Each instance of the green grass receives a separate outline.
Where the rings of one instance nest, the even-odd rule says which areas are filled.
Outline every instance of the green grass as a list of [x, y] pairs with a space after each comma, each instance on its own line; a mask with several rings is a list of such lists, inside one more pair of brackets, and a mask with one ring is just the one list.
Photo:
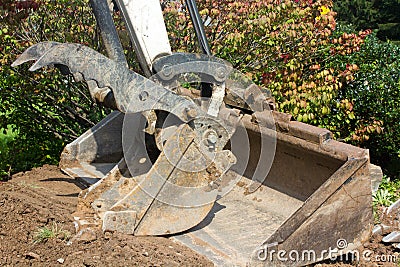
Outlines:
[[9, 155], [12, 152], [9, 146], [9, 142], [13, 140], [18, 134], [17, 133], [12, 131], [12, 126], [10, 125], [6, 128], [8, 129], [1, 128], [0, 131], [0, 179], [9, 177], [10, 173], [10, 166], [8, 161]]
[[382, 211], [384, 211], [386, 207], [388, 207], [400, 198], [400, 180], [391, 180], [388, 176], [384, 176], [378, 190], [373, 194], [373, 202], [374, 220], [375, 224], [379, 224]]
[[400, 181], [398, 180], [391, 180], [388, 176], [384, 176], [377, 192], [373, 194], [373, 202], [375, 206], [381, 206], [388, 207], [398, 199], [400, 198]]
[[39, 186], [39, 185], [32, 183], [27, 183], [24, 181], [20, 182], [18, 184], [23, 187], [28, 187], [34, 189], [44, 189], [44, 188]]
[[41, 243], [45, 242], [50, 239], [57, 238], [63, 240], [67, 240], [71, 237], [71, 233], [68, 231], [62, 229], [64, 228], [57, 226], [59, 225], [55, 222], [54, 221], [50, 227], [46, 226], [38, 228], [33, 237], [33, 241], [36, 245], [36, 243]]

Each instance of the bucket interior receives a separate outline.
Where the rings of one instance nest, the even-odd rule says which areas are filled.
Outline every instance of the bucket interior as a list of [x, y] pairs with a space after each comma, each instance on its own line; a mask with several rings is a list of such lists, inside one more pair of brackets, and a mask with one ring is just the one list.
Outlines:
[[[306, 149], [286, 140], [277, 139], [275, 153], [270, 170], [262, 184], [255, 192], [248, 194], [246, 187], [251, 184], [253, 176], [257, 166], [262, 167], [263, 162], [259, 162], [260, 156], [260, 144], [262, 139], [266, 144], [273, 143], [270, 136], [261, 136], [260, 132], [247, 130], [248, 137], [250, 144], [250, 158], [245, 172], [235, 188], [222, 198], [216, 202], [213, 209], [204, 221], [194, 228], [185, 233], [174, 238], [195, 250], [206, 255], [216, 263], [223, 265], [228, 261], [236, 264], [243, 265], [248, 262], [252, 253], [278, 229], [291, 215], [295, 213], [310, 196], [344, 164], [342, 160], [319, 153], [313, 149]], [[201, 244], [208, 244], [205, 248]]]

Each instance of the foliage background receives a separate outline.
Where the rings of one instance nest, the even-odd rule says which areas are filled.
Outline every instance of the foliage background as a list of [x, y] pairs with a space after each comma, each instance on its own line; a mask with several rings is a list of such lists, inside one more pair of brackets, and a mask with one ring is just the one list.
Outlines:
[[[299, 121], [326, 128], [332, 131], [337, 139], [370, 149], [372, 162], [381, 165], [387, 174], [393, 177], [399, 177], [400, 170], [399, 113], [399, 60], [398, 47], [393, 44], [381, 42], [377, 37], [377, 33], [367, 29], [358, 32], [354, 26], [337, 25], [332, 1], [282, 1], [264, 0], [260, 1], [204, 0], [199, 2], [200, 13], [210, 18], [211, 22], [206, 28], [213, 53], [232, 62], [235, 67], [272, 92], [278, 104], [278, 110], [290, 113]], [[197, 49], [196, 40], [188, 14], [183, 12], [181, 3], [175, 2], [166, 9], [167, 27], [171, 33], [171, 42], [175, 50], [192, 51]]]
[[5, 133], [13, 138], [2, 138], [3, 142], [0, 157], [0, 173], [3, 177], [7, 177], [14, 172], [24, 170], [47, 163], [56, 164], [63, 146], [77, 137], [85, 130], [93, 125], [104, 115], [104, 111], [97, 106], [90, 98], [84, 84], [74, 83], [71, 77], [62, 76], [59, 72], [51, 69], [33, 73], [28, 71], [29, 63], [17, 68], [10, 68], [11, 64], [16, 58], [20, 54], [31, 45], [40, 41], [49, 40], [63, 42], [76, 42], [85, 44], [98, 49], [100, 48], [99, 36], [87, 1], [41, 1], [40, 5], [31, 1], [24, 2], [24, 7], [17, 1], [6, 0], [2, 2], [0, 12], [1, 19], [0, 30], [1, 55], [0, 80], [1, 95], [0, 112], [0, 128], [9, 129]]
[[346, 133], [348, 137], [346, 141], [365, 147], [370, 149], [371, 157], [376, 164], [383, 166], [386, 172], [393, 177], [400, 177], [400, 121], [399, 117], [400, 111], [400, 47], [390, 42], [380, 42], [375, 31], [367, 37], [359, 52], [355, 53], [348, 58], [360, 67], [356, 74], [353, 81], [341, 91], [340, 97], [347, 98], [353, 103], [353, 107], [355, 118], [351, 121], [349, 129]]
[[352, 24], [357, 30], [364, 29], [376, 29], [378, 38], [384, 41], [388, 39], [398, 42], [400, 41], [400, 2], [397, 0], [341, 0], [339, 1], [334, 1], [334, 10], [338, 12], [337, 20], [343, 23]]
[[[233, 63], [236, 68], [273, 93], [280, 111], [291, 113], [296, 120], [327, 128], [332, 131], [337, 139], [370, 149], [373, 162], [381, 165], [389, 176], [398, 178], [400, 162], [399, 121], [397, 117], [399, 110], [399, 48], [391, 43], [382, 43], [375, 32], [337, 25], [332, 1], [326, 0], [262, 0], [258, 1], [238, 0], [199, 0], [198, 4], [201, 15], [207, 20], [206, 31], [214, 54]], [[87, 0], [57, 1], [44, 0], [35, 6], [19, 7], [12, 0], [1, 3], [0, 12], [2, 17], [0, 40], [1, 44], [0, 95], [0, 128], [8, 129], [7, 136], [13, 133], [12, 138], [8, 138], [0, 155], [0, 169], [4, 177], [15, 171], [25, 170], [44, 163], [57, 163], [61, 148], [108, 113], [91, 100], [85, 85], [72, 82], [71, 77], [64, 77], [54, 70], [30, 73], [27, 65], [13, 69], [9, 64], [31, 44], [45, 40], [83, 43], [102, 52], [103, 48]], [[198, 52], [197, 42], [188, 13], [181, 1], [169, 1], [165, 7], [164, 13], [171, 43], [174, 51]], [[117, 12], [115, 17], [131, 67], [137, 70], [127, 37], [123, 32], [123, 27]]]

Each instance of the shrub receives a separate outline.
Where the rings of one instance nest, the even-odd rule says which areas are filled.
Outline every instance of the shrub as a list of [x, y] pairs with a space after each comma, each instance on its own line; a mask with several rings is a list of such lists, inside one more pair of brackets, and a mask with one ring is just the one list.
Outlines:
[[58, 162], [60, 152], [65, 143], [74, 139], [100, 119], [105, 114], [90, 98], [89, 93], [83, 84], [74, 83], [71, 77], [62, 76], [58, 71], [50, 69], [33, 73], [28, 71], [29, 64], [16, 68], [10, 68], [11, 63], [27, 48], [34, 43], [46, 40], [50, 40], [62, 42], [77, 42], [87, 44], [94, 48], [100, 47], [97, 31], [87, 1], [56, 1], [44, 0], [37, 3], [31, 1], [22, 7], [18, 1], [7, 0], [2, 2], [0, 9], [1, 20], [0, 25], [0, 89], [0, 129], [6, 129], [11, 126], [11, 132], [18, 133], [16, 137], [8, 142], [1, 149], [2, 175], [24, 170], [46, 163], [54, 164]]
[[63, 229], [61, 225], [60, 227], [59, 224], [53, 221], [52, 225], [50, 226], [45, 226], [38, 228], [36, 232], [34, 234], [33, 239], [35, 244], [40, 243], [44, 243], [51, 239], [58, 239], [64, 241], [70, 240], [71, 234], [69, 231]]
[[6, 160], [9, 156], [10, 152], [8, 149], [9, 145], [8, 147], [9, 142], [13, 140], [15, 136], [15, 133], [10, 133], [12, 132], [8, 129], [3, 129], [0, 133], [0, 180], [2, 176], [3, 177], [6, 177], [10, 175], [11, 170], [7, 160]]
[[377, 35], [380, 39], [385, 41], [388, 39], [393, 40], [397, 40], [397, 44], [400, 39], [400, 32], [399, 28], [400, 22], [400, 17], [399, 13], [400, 7], [400, 2], [396, 0], [382, 0], [378, 1], [370, 0], [344, 0], [340, 1], [334, 1], [334, 9], [339, 13], [337, 18], [340, 22], [354, 25], [358, 31], [359, 30], [368, 28], [377, 29]]
[[389, 42], [381, 42], [377, 37], [375, 32], [366, 38], [365, 43], [358, 52], [351, 55], [348, 60], [352, 61], [359, 66], [359, 70], [354, 76], [354, 80], [342, 89], [341, 96], [343, 98], [349, 99], [355, 116], [347, 126], [343, 128], [343, 133], [346, 137], [346, 140], [352, 143], [369, 149], [373, 161], [382, 166], [387, 174], [392, 177], [400, 177], [400, 104], [400, 47]]

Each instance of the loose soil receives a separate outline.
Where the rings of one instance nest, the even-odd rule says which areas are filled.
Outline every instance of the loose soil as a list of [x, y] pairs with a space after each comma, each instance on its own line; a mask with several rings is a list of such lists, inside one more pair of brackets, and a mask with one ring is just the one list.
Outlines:
[[[10, 181], [0, 183], [0, 266], [142, 266], [213, 266], [213, 264], [204, 257], [181, 245], [163, 237], [139, 237], [117, 234], [89, 233], [78, 241], [72, 238], [72, 244], [65, 239], [65, 234], [69, 232], [73, 238], [75, 231], [72, 214], [76, 208], [78, 195], [81, 190], [80, 185], [73, 179], [65, 175], [56, 166], [44, 166], [28, 172], [14, 175]], [[38, 230], [46, 226], [51, 229], [57, 227], [58, 236], [49, 239], [45, 242], [35, 243]]]
[[[76, 180], [65, 175], [55, 166], [46, 165], [28, 172], [15, 174], [9, 182], [0, 182], [0, 266], [141, 266], [214, 266], [209, 260], [186, 247], [162, 237], [136, 237], [128, 235], [94, 232], [86, 232], [79, 238], [74, 238], [76, 231], [71, 214], [75, 211], [79, 192], [83, 187]], [[380, 242], [382, 236], [371, 238], [364, 248], [372, 251], [373, 255], [397, 255], [396, 250], [390, 246], [386, 246]], [[393, 262], [363, 262], [357, 263], [327, 262], [314, 265], [318, 267], [374, 266], [398, 266]], [[52, 228], [57, 235], [42, 242], [38, 242], [37, 233], [42, 227]]]

